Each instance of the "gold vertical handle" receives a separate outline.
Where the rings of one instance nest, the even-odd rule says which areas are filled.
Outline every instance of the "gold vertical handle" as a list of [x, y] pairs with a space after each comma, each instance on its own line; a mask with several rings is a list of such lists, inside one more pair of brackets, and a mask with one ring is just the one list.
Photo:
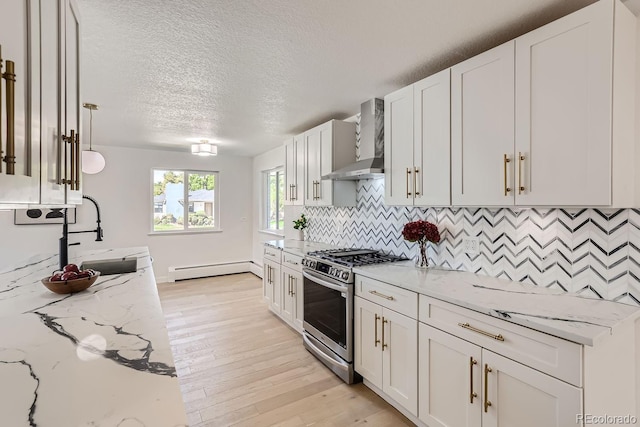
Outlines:
[[296, 189], [296, 184], [291, 184], [291, 199], [289, 200], [297, 200]]
[[272, 284], [272, 275], [271, 273], [272, 269], [269, 265], [268, 267], [268, 280], [269, 284]]
[[75, 186], [75, 190], [80, 190], [80, 184], [81, 166], [80, 143], [80, 141], [79, 132], [77, 132], [75, 138], [75, 151], [76, 167]]
[[388, 347], [387, 343], [385, 343], [385, 324], [389, 323], [388, 322], [383, 316], [382, 319], [382, 351], [384, 351], [384, 349]]
[[321, 192], [321, 181], [317, 181], [317, 198], [319, 201], [322, 197]]
[[410, 168], [406, 168], [406, 187], [407, 193], [406, 197], [409, 198], [413, 195], [412, 194], [409, 190], [409, 178], [411, 174], [411, 170]]
[[292, 294], [292, 276], [290, 275], [288, 275], [288, 295], [291, 296]]
[[520, 152], [518, 154], [518, 194], [523, 194], [521, 193], [525, 191], [525, 188], [522, 184], [522, 170], [523, 160], [525, 160], [525, 156]]
[[375, 334], [374, 341], [374, 347], [378, 347], [377, 346], [380, 342], [380, 340], [378, 338], [378, 320], [380, 320], [380, 316], [377, 315], [377, 313], [375, 313], [374, 326], [374, 336]]
[[507, 154], [504, 154], [503, 158], [504, 172], [504, 194], [506, 197], [511, 190], [512, 189], [508, 186], [508, 182], [507, 166], [510, 161], [512, 161], [508, 158]]
[[6, 163], [6, 172], [9, 176], [15, 174], [15, 91], [15, 84], [16, 78], [14, 66], [16, 64], [12, 61], [6, 60], [6, 71], [2, 76], [6, 81], [6, 116], [7, 120], [6, 141], [6, 154], [2, 160]]
[[487, 413], [489, 407], [493, 404], [489, 401], [488, 396], [488, 374], [493, 371], [492, 370], [488, 365], [489, 364], [485, 364], [484, 373], [484, 412]]
[[291, 278], [291, 295], [293, 298], [296, 294], [295, 289], [296, 291], [296, 280], [297, 280], [294, 276], [290, 276]]
[[417, 184], [418, 180], [417, 179], [419, 171], [419, 168], [414, 167], [414, 186], [413, 188], [414, 192], [414, 196], [420, 196], [420, 192], [418, 190]]
[[313, 183], [313, 200], [317, 200], [317, 181], [314, 180]]
[[[0, 46], [0, 118], [2, 115], [2, 106], [1, 102], [2, 96], [2, 87], [1, 83], [3, 75], [2, 71], [3, 65], [3, 63], [1, 45]], [[0, 172], [2, 172], [2, 157], [3, 152], [2, 147], [2, 139], [0, 135]], [[2, 123], [0, 119], [0, 134], [1, 136], [2, 128]]]
[[469, 371], [470, 377], [470, 403], [473, 404], [473, 400], [477, 397], [477, 393], [474, 392], [473, 379], [473, 371], [474, 367], [477, 363], [477, 361], [472, 357], [470, 357], [470, 373]]
[[70, 137], [68, 141], [70, 145], [70, 161], [71, 165], [70, 182], [70, 189], [75, 190], [76, 165], [76, 161], [75, 140], [75, 131], [71, 129], [70, 133]]

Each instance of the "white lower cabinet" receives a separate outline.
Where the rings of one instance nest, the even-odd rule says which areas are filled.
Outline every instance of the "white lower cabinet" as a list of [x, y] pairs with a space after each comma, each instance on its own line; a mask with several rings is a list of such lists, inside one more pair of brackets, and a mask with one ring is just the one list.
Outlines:
[[299, 332], [303, 331], [303, 293], [302, 256], [282, 251], [266, 245], [264, 249], [263, 286], [263, 299], [268, 305], [270, 310]]
[[418, 415], [418, 321], [410, 317], [384, 306], [386, 304], [392, 305], [399, 298], [391, 295], [394, 287], [378, 282], [372, 282], [375, 288], [368, 287], [369, 283], [362, 283], [362, 279], [356, 279], [356, 295], [354, 303], [354, 369], [369, 383], [381, 391], [389, 398], [413, 415]]
[[303, 290], [302, 286], [303, 282], [303, 276], [300, 272], [284, 266], [281, 267], [282, 271], [281, 289], [281, 308], [280, 317], [300, 332], [302, 331], [303, 311]]
[[420, 356], [419, 373], [419, 419], [431, 427], [487, 427], [508, 426], [531, 427], [556, 427], [576, 425], [576, 415], [582, 413], [582, 390], [574, 386], [452, 335], [421, 323], [419, 327], [419, 352]]
[[265, 258], [264, 262], [263, 283], [263, 298], [269, 305], [269, 309], [275, 313], [280, 315], [281, 309], [281, 289], [280, 264], [272, 261], [267, 261]]

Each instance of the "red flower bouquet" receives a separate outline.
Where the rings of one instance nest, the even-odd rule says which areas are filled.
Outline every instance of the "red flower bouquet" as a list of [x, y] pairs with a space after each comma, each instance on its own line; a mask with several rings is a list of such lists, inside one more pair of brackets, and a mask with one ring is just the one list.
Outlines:
[[421, 268], [428, 268], [428, 259], [426, 253], [426, 242], [439, 243], [441, 239], [441, 237], [436, 225], [424, 220], [417, 220], [406, 224], [405, 223], [402, 233], [405, 240], [419, 243], [419, 252], [416, 259], [416, 267]]

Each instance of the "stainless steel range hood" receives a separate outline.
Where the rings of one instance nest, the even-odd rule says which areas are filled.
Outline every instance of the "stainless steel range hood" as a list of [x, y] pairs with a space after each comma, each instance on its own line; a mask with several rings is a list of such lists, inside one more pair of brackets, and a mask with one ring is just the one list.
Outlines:
[[326, 175], [322, 176], [322, 179], [341, 180], [355, 180], [377, 178], [383, 177], [384, 167], [384, 101], [381, 99], [372, 99], [361, 104], [360, 139], [360, 153], [359, 160], [352, 164]]

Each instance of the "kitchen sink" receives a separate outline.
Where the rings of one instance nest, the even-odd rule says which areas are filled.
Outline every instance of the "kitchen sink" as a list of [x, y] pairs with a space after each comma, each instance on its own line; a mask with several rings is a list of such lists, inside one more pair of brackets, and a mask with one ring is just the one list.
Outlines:
[[80, 267], [81, 270], [88, 269], [92, 269], [100, 272], [102, 276], [135, 272], [137, 269], [137, 257], [126, 257], [124, 258], [120, 258], [96, 260], [88, 260], [83, 262]]

